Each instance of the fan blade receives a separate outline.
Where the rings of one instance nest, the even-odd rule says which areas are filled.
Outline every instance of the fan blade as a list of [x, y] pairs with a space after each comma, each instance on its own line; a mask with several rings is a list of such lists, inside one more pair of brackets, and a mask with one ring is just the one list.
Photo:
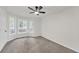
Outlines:
[[47, 12], [40, 11], [39, 13], [43, 13], [43, 14]]
[[38, 7], [39, 6], [35, 6], [37, 12]]
[[29, 14], [36, 13], [34, 12], [30, 12]]
[[39, 10], [40, 10], [44, 7], [41, 6], [39, 6]]
[[27, 8], [31, 9], [29, 10], [36, 11], [30, 7]]

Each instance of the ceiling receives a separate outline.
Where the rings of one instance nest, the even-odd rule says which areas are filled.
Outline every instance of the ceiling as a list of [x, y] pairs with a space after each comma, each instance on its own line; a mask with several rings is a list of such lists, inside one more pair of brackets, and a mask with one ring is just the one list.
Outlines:
[[[26, 17], [45, 17], [49, 15], [57, 13], [67, 9], [71, 7], [65, 6], [42, 6], [45, 7], [41, 10], [46, 12], [46, 14], [41, 14], [38, 16], [34, 14], [30, 14], [28, 13], [32, 11], [28, 9], [27, 6], [2, 6], [1, 8], [5, 9], [7, 12], [12, 14]], [[34, 8], [34, 6], [30, 6], [33, 8]]]

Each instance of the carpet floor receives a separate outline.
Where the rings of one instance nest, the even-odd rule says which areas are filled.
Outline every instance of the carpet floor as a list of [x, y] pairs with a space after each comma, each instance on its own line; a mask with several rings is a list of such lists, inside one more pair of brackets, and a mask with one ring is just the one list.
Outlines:
[[49, 40], [42, 37], [23, 37], [25, 38], [20, 38], [7, 42], [7, 43], [2, 50], [1, 53], [74, 53], [76, 52], [72, 50], [58, 44]]

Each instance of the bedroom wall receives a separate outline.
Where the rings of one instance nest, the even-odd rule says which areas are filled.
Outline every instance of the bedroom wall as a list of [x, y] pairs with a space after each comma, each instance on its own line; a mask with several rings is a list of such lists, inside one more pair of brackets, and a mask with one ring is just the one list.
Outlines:
[[8, 40], [8, 31], [7, 28], [8, 30], [7, 26], [7, 22], [6, 24], [7, 20], [7, 17], [6, 12], [2, 9], [0, 7], [0, 52], [1, 50], [4, 46]]
[[64, 46], [76, 51], [79, 52], [79, 45], [78, 47], [79, 43], [79, 7], [73, 7], [71, 8], [70, 8], [61, 12], [59, 12], [55, 14], [50, 15], [44, 18], [43, 17], [42, 26], [42, 36], [50, 40], [58, 43]]

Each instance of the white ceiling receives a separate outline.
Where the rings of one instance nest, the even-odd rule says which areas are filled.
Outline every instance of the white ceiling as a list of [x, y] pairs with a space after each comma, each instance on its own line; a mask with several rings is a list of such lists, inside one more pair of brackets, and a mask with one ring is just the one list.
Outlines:
[[[46, 17], [48, 15], [54, 14], [60, 12], [69, 8], [71, 7], [63, 6], [43, 6], [45, 7], [41, 10], [46, 12], [46, 14], [41, 14], [38, 16], [34, 14], [30, 14], [28, 13], [32, 11], [28, 9], [27, 6], [3, 6], [0, 8], [3, 8], [8, 12], [12, 14], [26, 17]], [[34, 8], [33, 5], [32, 8]]]

